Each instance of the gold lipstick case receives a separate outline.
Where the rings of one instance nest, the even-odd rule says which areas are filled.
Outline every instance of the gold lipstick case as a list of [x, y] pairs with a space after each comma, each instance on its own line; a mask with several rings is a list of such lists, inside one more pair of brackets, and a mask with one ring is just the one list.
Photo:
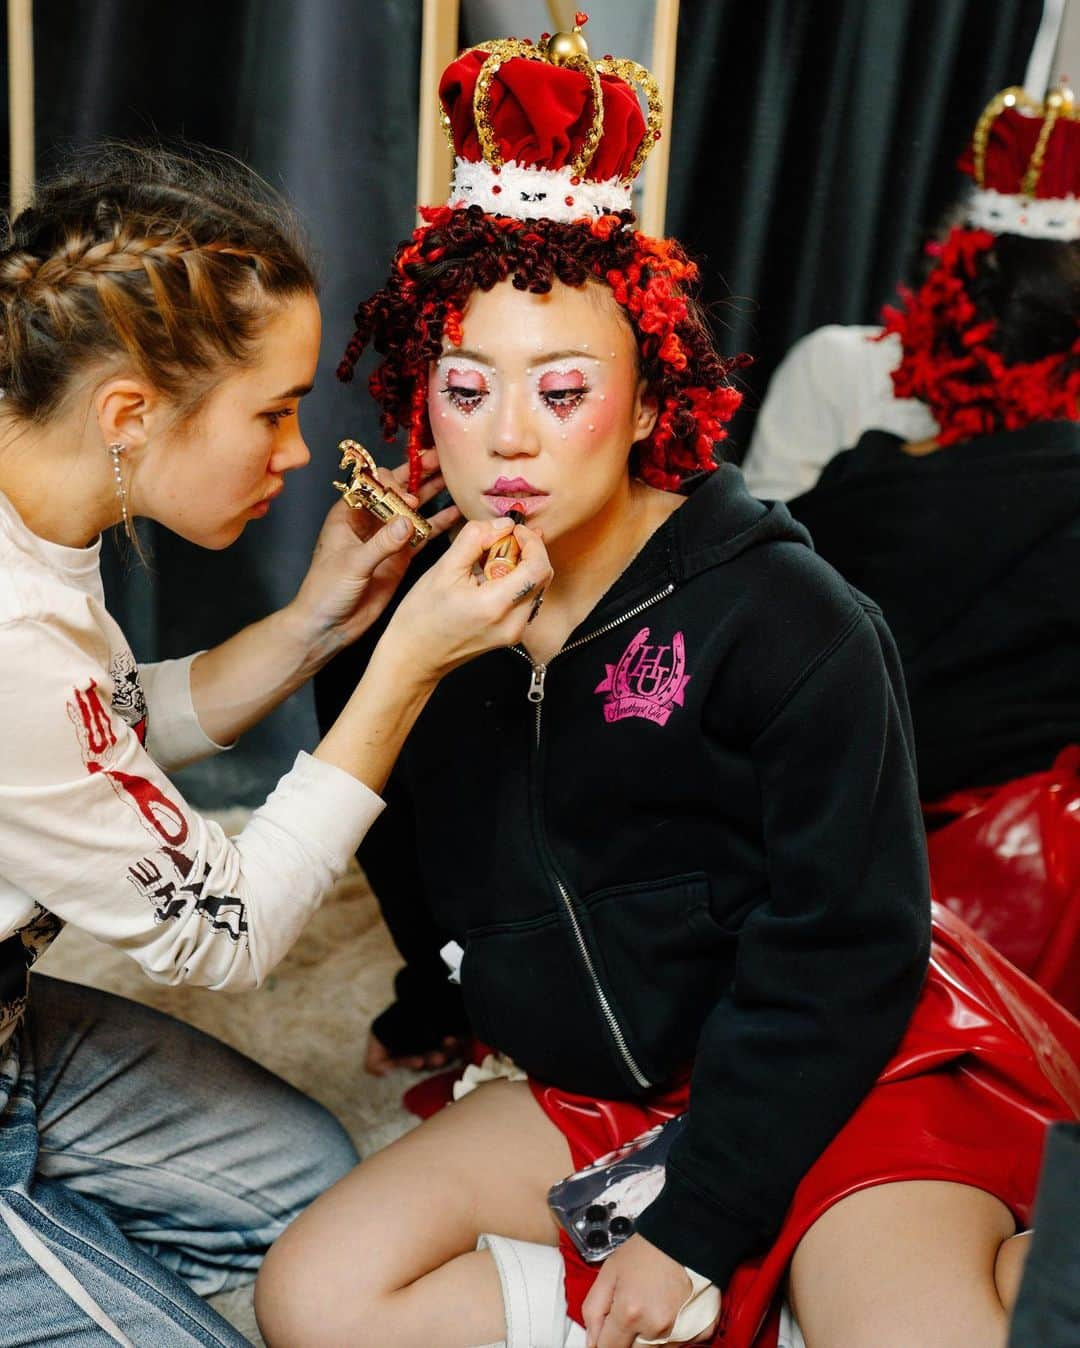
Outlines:
[[520, 559], [520, 546], [512, 534], [497, 542], [489, 551], [483, 570], [484, 577], [489, 580], [500, 578], [515, 569]]
[[349, 483], [334, 482], [333, 486], [340, 491], [348, 506], [355, 509], [364, 508], [383, 522], [399, 517], [407, 519], [413, 530], [411, 546], [416, 548], [432, 534], [432, 525], [418, 514], [391, 488], [384, 486], [377, 476], [377, 466], [371, 454], [360, 443], [350, 439], [343, 439], [338, 446], [341, 457], [339, 466], [342, 470], [351, 465], [352, 470]]

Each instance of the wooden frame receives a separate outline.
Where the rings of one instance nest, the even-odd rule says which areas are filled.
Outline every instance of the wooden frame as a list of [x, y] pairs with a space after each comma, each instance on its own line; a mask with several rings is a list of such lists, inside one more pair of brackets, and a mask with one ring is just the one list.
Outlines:
[[10, 170], [8, 209], [12, 218], [31, 202], [35, 179], [33, 29], [32, 0], [7, 0], [9, 142]]
[[673, 118], [679, 0], [654, 0], [655, 6], [651, 68], [651, 72], [657, 81], [664, 104], [664, 126], [662, 138], [655, 145], [646, 164], [640, 221], [641, 232], [654, 237], [663, 237], [665, 225]]
[[[460, 0], [424, 0], [423, 10], [417, 169], [417, 204], [435, 204], [445, 200], [453, 168], [451, 152], [440, 127], [434, 91], [443, 70], [457, 55], [460, 12]], [[679, 0], [655, 0], [651, 70], [659, 85], [665, 107], [665, 134], [651, 152], [645, 169], [640, 226], [644, 233], [660, 237], [664, 232], [670, 157], [670, 130], [672, 123]], [[546, 0], [552, 23], [561, 29], [572, 27], [575, 0]]]
[[453, 168], [453, 155], [439, 122], [436, 90], [443, 71], [458, 54], [460, 0], [424, 0], [422, 24], [422, 41], [420, 71], [417, 171], [417, 206], [444, 203], [448, 192]]

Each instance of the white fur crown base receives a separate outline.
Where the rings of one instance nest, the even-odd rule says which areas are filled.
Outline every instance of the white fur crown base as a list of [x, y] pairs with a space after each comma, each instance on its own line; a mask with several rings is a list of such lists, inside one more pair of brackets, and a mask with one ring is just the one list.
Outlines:
[[523, 219], [545, 218], [563, 222], [631, 209], [631, 187], [615, 178], [598, 182], [582, 178], [576, 181], [570, 168], [555, 170], [525, 166], [510, 160], [496, 170], [485, 161], [471, 162], [457, 157], [448, 202], [452, 208], [461, 209], [477, 204], [487, 213]]
[[1015, 194], [1000, 193], [992, 189], [975, 189], [968, 206], [968, 219], [971, 225], [998, 234], [1016, 234], [1031, 238], [1068, 241], [1080, 238], [1080, 198], [1073, 196], [1042, 199]]

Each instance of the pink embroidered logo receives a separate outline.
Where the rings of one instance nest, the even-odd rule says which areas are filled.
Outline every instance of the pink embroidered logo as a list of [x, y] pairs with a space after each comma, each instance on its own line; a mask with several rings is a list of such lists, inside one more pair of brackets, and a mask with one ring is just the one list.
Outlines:
[[685, 674], [685, 643], [682, 631], [676, 633], [670, 645], [648, 644], [650, 629], [646, 627], [637, 632], [616, 665], [605, 665], [606, 676], [593, 692], [608, 694], [603, 709], [605, 719], [609, 724], [630, 717], [639, 717], [661, 726], [666, 725], [674, 707], [684, 705], [684, 690], [691, 676]]

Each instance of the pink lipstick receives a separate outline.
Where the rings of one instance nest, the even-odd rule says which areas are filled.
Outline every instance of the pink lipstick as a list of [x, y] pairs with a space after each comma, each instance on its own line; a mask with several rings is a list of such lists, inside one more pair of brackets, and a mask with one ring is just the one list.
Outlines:
[[520, 477], [510, 478], [500, 477], [483, 493], [496, 515], [506, 515], [510, 510], [515, 510], [527, 517], [540, 508], [548, 498], [548, 494]]

